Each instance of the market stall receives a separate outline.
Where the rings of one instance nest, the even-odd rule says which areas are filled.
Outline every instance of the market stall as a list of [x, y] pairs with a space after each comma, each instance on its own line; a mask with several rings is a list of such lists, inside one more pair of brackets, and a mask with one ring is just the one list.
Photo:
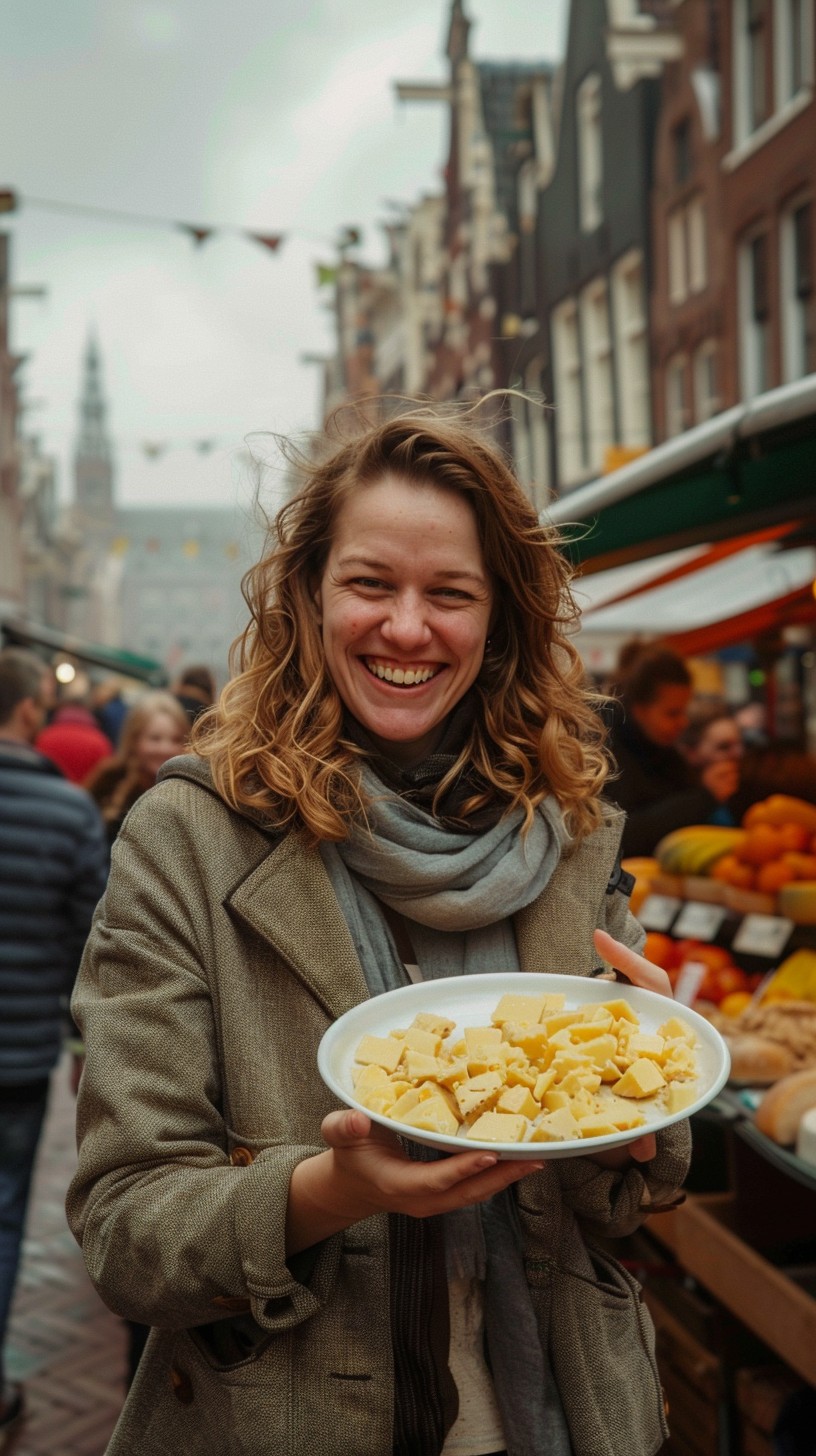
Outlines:
[[[637, 879], [633, 903], [648, 934], [648, 954], [669, 970], [678, 997], [710, 1017], [732, 1047], [732, 1078], [714, 1103], [693, 1118], [695, 1152], [686, 1201], [672, 1212], [655, 1216], [629, 1244], [627, 1257], [641, 1279], [657, 1330], [659, 1364], [670, 1408], [671, 1450], [681, 1456], [767, 1456], [783, 1450], [791, 1456], [816, 1452], [816, 803], [773, 792], [733, 830], [698, 825], [666, 837], [650, 860], [629, 865]], [[586, 654], [636, 634], [658, 639], [688, 659], [751, 643], [768, 663], [793, 631], [808, 641], [816, 614], [816, 380], [813, 376], [735, 408], [553, 504], [547, 516], [561, 528], [581, 575], [577, 585], [585, 619], [579, 645]]]

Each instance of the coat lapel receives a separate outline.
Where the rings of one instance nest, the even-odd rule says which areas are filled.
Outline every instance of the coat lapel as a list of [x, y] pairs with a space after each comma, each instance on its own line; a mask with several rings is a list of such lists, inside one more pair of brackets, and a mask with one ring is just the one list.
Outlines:
[[232, 911], [275, 949], [333, 1019], [369, 997], [366, 981], [345, 920], [336, 899], [318, 851], [307, 848], [301, 836], [293, 832], [285, 837], [231, 893], [226, 900]]
[[[592, 930], [603, 923], [603, 902], [606, 885], [615, 865], [624, 821], [623, 813], [607, 806], [603, 824], [571, 853], [563, 856], [543, 894], [514, 917], [519, 962], [523, 971], [587, 975], [598, 966], [598, 957], [592, 942]], [[598, 885], [603, 887], [598, 900]], [[595, 903], [588, 902], [589, 893]]]

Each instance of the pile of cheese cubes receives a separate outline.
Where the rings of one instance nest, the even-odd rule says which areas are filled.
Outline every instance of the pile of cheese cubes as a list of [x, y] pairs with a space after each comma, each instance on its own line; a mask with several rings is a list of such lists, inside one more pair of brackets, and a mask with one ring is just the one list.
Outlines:
[[355, 1053], [354, 1096], [362, 1106], [411, 1129], [504, 1144], [592, 1139], [645, 1126], [644, 1107], [653, 1107], [660, 1113], [679, 1113], [697, 1099], [696, 1033], [682, 1018], [671, 1014], [653, 1035], [641, 1031], [637, 1015], [626, 1000], [595, 1001], [569, 1009], [563, 993], [536, 994], [503, 994], [487, 1026], [469, 1027], [454, 1041], [455, 1022], [434, 1013], [418, 1013], [409, 1027], [393, 1030], [386, 1036], [363, 1035]]

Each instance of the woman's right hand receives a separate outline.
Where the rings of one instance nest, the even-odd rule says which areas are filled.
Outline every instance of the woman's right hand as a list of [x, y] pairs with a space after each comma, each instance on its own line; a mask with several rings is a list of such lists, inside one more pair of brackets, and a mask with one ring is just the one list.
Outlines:
[[292, 1174], [287, 1217], [287, 1252], [291, 1255], [377, 1212], [392, 1212], [422, 1218], [481, 1203], [528, 1174], [540, 1170], [544, 1163], [524, 1160], [499, 1160], [496, 1154], [482, 1150], [465, 1151], [429, 1162], [414, 1161], [406, 1154], [396, 1134], [378, 1124], [362, 1112], [349, 1109], [328, 1114], [321, 1129], [329, 1151], [304, 1160]]

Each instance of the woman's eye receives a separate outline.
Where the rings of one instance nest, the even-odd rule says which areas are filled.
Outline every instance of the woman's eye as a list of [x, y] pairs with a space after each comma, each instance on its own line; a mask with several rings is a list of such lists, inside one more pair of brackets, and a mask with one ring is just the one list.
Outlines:
[[365, 589], [386, 589], [386, 584], [378, 579], [363, 577], [353, 579], [352, 585], [361, 587]]

